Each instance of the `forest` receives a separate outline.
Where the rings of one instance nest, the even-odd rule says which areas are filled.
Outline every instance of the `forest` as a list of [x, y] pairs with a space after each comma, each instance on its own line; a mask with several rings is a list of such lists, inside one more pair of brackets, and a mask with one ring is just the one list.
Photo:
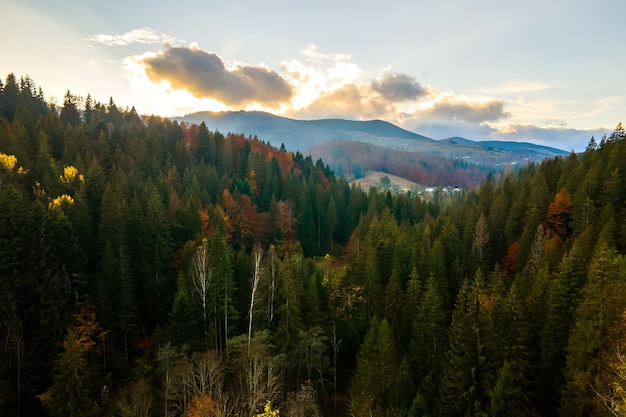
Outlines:
[[477, 186], [485, 180], [489, 172], [493, 171], [497, 168], [493, 164], [489, 167], [467, 162], [461, 159], [453, 159], [438, 155], [409, 151], [394, 150], [366, 143], [340, 140], [333, 140], [319, 143], [309, 148], [311, 154], [319, 156], [324, 162], [330, 166], [335, 174], [356, 178], [363, 178], [367, 170], [380, 171], [399, 176], [422, 185], [448, 186], [470, 188]]
[[626, 415], [626, 200], [626, 133], [620, 123], [608, 137], [591, 138], [585, 151], [488, 176], [479, 187], [428, 203], [413, 196], [353, 188], [320, 160], [276, 148], [256, 138], [210, 131], [203, 125], [180, 124], [167, 118], [141, 115], [130, 109], [66, 93], [62, 104], [50, 103], [32, 79], [9, 74], [0, 86], [0, 416], [379, 416], [567, 416], [569, 417]]

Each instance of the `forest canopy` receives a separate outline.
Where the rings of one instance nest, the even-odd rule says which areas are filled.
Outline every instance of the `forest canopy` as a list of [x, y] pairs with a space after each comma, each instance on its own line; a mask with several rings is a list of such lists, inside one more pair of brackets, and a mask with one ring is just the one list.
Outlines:
[[598, 142], [592, 138], [586, 151], [490, 176], [477, 189], [428, 203], [413, 196], [360, 190], [335, 175], [323, 161], [273, 147], [259, 139], [223, 133], [117, 107], [112, 98], [106, 104], [66, 93], [62, 105], [50, 104], [31, 78], [8, 75], [0, 84], [0, 412], [7, 416], [237, 416], [336, 416], [589, 416], [622, 415], [626, 406], [624, 371], [626, 291], [626, 134], [621, 125]]

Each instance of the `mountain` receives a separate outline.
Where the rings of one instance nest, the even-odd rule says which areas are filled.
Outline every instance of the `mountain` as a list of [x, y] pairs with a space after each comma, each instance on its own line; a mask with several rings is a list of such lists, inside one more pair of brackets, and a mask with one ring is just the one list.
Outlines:
[[403, 129], [390, 123], [381, 120], [363, 121], [356, 121], [340, 119], [298, 120], [283, 117], [260, 111], [237, 111], [233, 112], [198, 112], [176, 119], [180, 122], [189, 122], [199, 124], [204, 121], [209, 129], [227, 132], [256, 136], [260, 139], [278, 146], [284, 143], [286, 148], [293, 151], [303, 151], [313, 145], [326, 140], [335, 139], [354, 141], [369, 142], [378, 138], [390, 140], [395, 138], [416, 141], [435, 141], [431, 139]]
[[282, 117], [259, 111], [237, 111], [235, 112], [198, 112], [175, 119], [180, 122], [200, 123], [204, 122], [210, 130], [217, 130], [223, 132], [239, 133], [249, 136], [255, 136], [262, 140], [278, 146], [283, 143], [288, 150], [309, 153], [310, 148], [322, 142], [340, 140], [366, 143], [394, 150], [442, 156], [447, 158], [464, 160], [473, 163], [491, 167], [520, 163], [538, 162], [546, 158], [567, 154], [568, 152], [553, 148], [526, 143], [487, 141], [478, 142], [459, 137], [437, 140], [406, 130], [382, 120], [358, 121], [340, 119], [298, 120]]

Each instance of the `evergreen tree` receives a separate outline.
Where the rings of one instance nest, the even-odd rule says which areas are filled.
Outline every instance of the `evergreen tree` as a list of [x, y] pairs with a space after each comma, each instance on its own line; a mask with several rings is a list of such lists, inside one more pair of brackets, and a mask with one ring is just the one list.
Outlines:
[[297, 337], [300, 331], [304, 329], [304, 323], [302, 322], [301, 311], [302, 306], [300, 296], [302, 289], [302, 284], [306, 278], [307, 274], [304, 268], [304, 258], [300, 250], [296, 249], [291, 253], [287, 254], [284, 259], [280, 271], [280, 278], [277, 295], [278, 295], [278, 305], [277, 314], [278, 318], [275, 336], [278, 349], [282, 353], [293, 352], [297, 342]]
[[459, 292], [448, 334], [448, 347], [442, 369], [442, 378], [439, 407], [443, 416], [451, 416], [464, 415], [468, 416], [479, 415], [487, 411], [489, 402], [489, 389], [491, 377], [487, 372], [488, 364], [485, 349], [487, 339], [485, 319], [480, 300], [484, 297], [484, 284], [482, 275], [478, 271], [472, 283], [465, 282]]
[[613, 351], [605, 346], [615, 346], [621, 336], [617, 331], [626, 303], [624, 281], [624, 270], [614, 249], [608, 247], [603, 239], [598, 243], [589, 268], [587, 282], [582, 291], [582, 297], [575, 313], [575, 323], [570, 333], [565, 370], [566, 382], [563, 392], [561, 414], [574, 416], [595, 415], [604, 412], [604, 405], [597, 393], [604, 395], [611, 390], [606, 377], [610, 371], [606, 366]]
[[[413, 331], [410, 346], [410, 357], [416, 385], [419, 388], [427, 377], [430, 383], [438, 384], [441, 377], [442, 361], [447, 343], [447, 314], [441, 288], [436, 279], [431, 275], [428, 280], [421, 304], [418, 308], [413, 323]], [[432, 405], [432, 398], [427, 398], [428, 402]]]
[[539, 371], [538, 382], [539, 404], [547, 414], [553, 415], [557, 413], [558, 404], [555, 400], [560, 392], [565, 380], [563, 373], [566, 363], [566, 350], [569, 336], [574, 320], [574, 311], [578, 302], [578, 293], [580, 289], [580, 279], [576, 279], [574, 268], [574, 260], [581, 255], [579, 245], [575, 244], [572, 248], [562, 259], [557, 272], [550, 283], [545, 314], [546, 318], [541, 337], [541, 355], [538, 367]]
[[528, 415], [525, 405], [524, 396], [520, 382], [523, 378], [520, 369], [506, 361], [500, 370], [494, 387], [491, 393], [491, 403], [488, 415], [492, 417], [522, 417]]
[[404, 295], [402, 285], [400, 281], [398, 269], [394, 268], [384, 294], [384, 310], [383, 308], [384, 317], [387, 321], [395, 337], [397, 342], [399, 342], [399, 340], [402, 316], [403, 296]]
[[357, 365], [350, 389], [351, 399], [351, 410], [353, 415], [364, 416], [384, 416], [393, 404], [391, 403], [392, 393], [395, 387], [398, 364], [393, 335], [386, 320], [380, 321], [376, 318], [372, 320], [370, 328], [360, 349], [357, 356]]
[[53, 381], [50, 389], [43, 394], [40, 398], [52, 416], [65, 417], [78, 417], [90, 415], [90, 408], [92, 404], [86, 386], [87, 382], [87, 362], [84, 356], [78, 340], [78, 335], [74, 328], [69, 328], [63, 343], [63, 350], [56, 362]]

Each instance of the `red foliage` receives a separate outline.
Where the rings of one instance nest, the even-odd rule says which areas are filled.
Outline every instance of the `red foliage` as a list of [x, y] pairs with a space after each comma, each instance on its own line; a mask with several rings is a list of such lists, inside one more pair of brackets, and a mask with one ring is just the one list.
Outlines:
[[461, 163], [452, 159], [441, 156], [405, 151], [392, 150], [364, 143], [339, 140], [324, 142], [315, 146], [310, 149], [311, 154], [322, 159], [331, 166], [339, 169], [344, 173], [350, 173], [354, 165], [359, 165], [368, 170], [380, 171], [399, 176], [423, 185], [450, 185], [469, 188], [478, 185], [486, 178], [487, 172], [482, 170], [476, 165]]
[[511, 277], [515, 274], [516, 270], [516, 259], [517, 255], [520, 245], [518, 241], [516, 241], [509, 245], [505, 254], [502, 260], [502, 270], [507, 277]]
[[189, 152], [195, 152], [198, 147], [198, 125], [190, 125], [186, 123], [182, 123], [180, 126], [183, 137], [182, 142], [185, 148]]

